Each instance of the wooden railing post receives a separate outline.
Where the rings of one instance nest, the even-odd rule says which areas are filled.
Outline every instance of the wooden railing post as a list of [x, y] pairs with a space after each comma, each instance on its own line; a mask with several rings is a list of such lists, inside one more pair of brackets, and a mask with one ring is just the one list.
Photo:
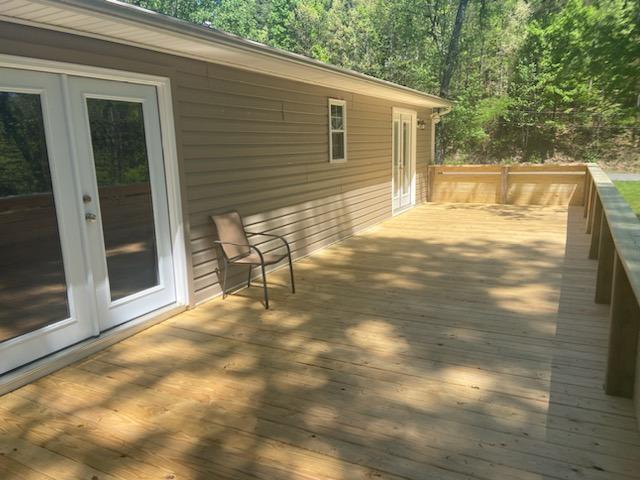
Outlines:
[[500, 204], [507, 204], [508, 198], [508, 192], [509, 182], [508, 178], [509, 172], [509, 166], [502, 166], [501, 169], [500, 197]]
[[434, 197], [433, 192], [434, 187], [435, 183], [434, 178], [436, 173], [434, 165], [429, 165], [427, 171], [427, 202], [432, 202]]
[[588, 218], [589, 213], [591, 206], [591, 195], [594, 188], [594, 184], [591, 177], [590, 172], [587, 172], [587, 177], [586, 194], [584, 206], [584, 218]]
[[601, 224], [603, 216], [603, 212], [602, 205], [601, 201], [598, 195], [596, 195], [594, 207], [593, 225], [592, 226], [591, 239], [589, 255], [589, 259], [598, 259], [601, 228]]
[[593, 183], [590, 172], [588, 166], [585, 166], [585, 179], [583, 191], [583, 203], [582, 201], [583, 209], [583, 215], [586, 219], [587, 213], [587, 206], [591, 188]]
[[617, 253], [614, 260], [613, 275], [613, 282], [611, 298], [609, 346], [605, 388], [607, 394], [621, 396], [629, 398], [633, 397], [638, 341], [638, 336], [640, 325], [640, 307], [632, 289], [623, 265]]
[[595, 297], [595, 302], [599, 304], [607, 304], [611, 302], [611, 298], [614, 260], [615, 252], [614, 243], [607, 219], [603, 211], [600, 228], [597, 275]]
[[589, 206], [587, 219], [586, 234], [590, 234], [592, 231], [595, 215], [594, 216], [595, 210], [595, 202], [598, 196], [596, 188], [592, 188], [591, 193], [589, 197]]

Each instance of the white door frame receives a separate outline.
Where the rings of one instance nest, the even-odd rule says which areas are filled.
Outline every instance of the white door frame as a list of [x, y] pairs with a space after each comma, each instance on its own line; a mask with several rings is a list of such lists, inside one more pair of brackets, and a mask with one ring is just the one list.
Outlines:
[[[100, 330], [103, 331], [175, 302], [175, 270], [173, 266], [173, 255], [167, 199], [164, 163], [156, 88], [152, 86], [121, 82], [106, 81], [101, 79], [76, 77], [69, 77], [68, 86], [72, 117], [75, 122], [76, 144], [80, 153], [79, 158], [84, 160], [78, 167], [85, 193], [96, 199], [85, 205], [85, 213], [95, 213], [98, 218], [96, 222], [83, 224], [89, 241], [87, 245], [94, 278]], [[105, 247], [104, 227], [91, 138], [91, 129], [87, 99], [117, 100], [139, 105], [143, 112], [144, 131], [152, 202], [152, 214], [157, 252], [156, 265], [158, 273], [157, 284], [128, 295], [117, 300], [112, 300]]]
[[[392, 215], [396, 215], [414, 207], [416, 203], [416, 167], [417, 145], [417, 111], [399, 107], [392, 107], [392, 120], [391, 124], [392, 132], [392, 150], [391, 163], [392, 167], [391, 180], [391, 189]], [[411, 173], [410, 196], [410, 205], [404, 208], [393, 209], [394, 182], [393, 177], [393, 156], [396, 146], [393, 141], [393, 134], [394, 122], [396, 114], [403, 114], [411, 116], [411, 144], [410, 153], [411, 157], [410, 162]]]
[[4, 67], [63, 74], [63, 81], [66, 81], [65, 75], [69, 75], [111, 80], [155, 86], [157, 91], [165, 170], [171, 229], [176, 286], [177, 305], [190, 305], [192, 293], [188, 289], [188, 265], [185, 230], [183, 216], [179, 170], [175, 133], [174, 118], [170, 78], [98, 67], [10, 55], [0, 54], [0, 66]]
[[[98, 328], [93, 315], [93, 306], [90, 284], [86, 280], [87, 267], [83, 254], [84, 244], [78, 235], [70, 234], [69, 229], [74, 232], [82, 229], [82, 211], [76, 200], [80, 191], [74, 175], [71, 146], [67, 139], [68, 131], [66, 123], [56, 120], [64, 115], [64, 92], [59, 75], [52, 75], [46, 72], [39, 72], [25, 75], [13, 69], [3, 70], [0, 91], [7, 91], [38, 95], [40, 99], [42, 118], [51, 178], [52, 195], [55, 209], [58, 238], [62, 255], [65, 282], [65, 295], [68, 301], [69, 317], [55, 320], [40, 328], [6, 340], [0, 343], [0, 374], [31, 361], [54, 350], [63, 348], [98, 333]], [[11, 85], [5, 90], [4, 84]], [[70, 193], [63, 196], [62, 192]]]
[[[0, 54], [0, 67], [59, 74], [64, 85], [68, 80], [68, 75], [156, 86], [166, 182], [172, 252], [176, 292], [176, 303], [172, 306], [179, 307], [189, 305], [192, 300], [189, 287], [187, 250], [182, 205], [173, 110], [171, 94], [171, 86], [169, 78], [82, 65], [17, 56]], [[73, 139], [69, 139], [71, 148], [70, 156], [77, 162]], [[21, 344], [23, 338], [37, 332], [32, 332], [8, 341]], [[68, 98], [63, 98], [69, 112]], [[93, 311], [94, 317], [93, 321], [97, 321], [97, 312]], [[87, 237], [81, 240], [86, 245]], [[79, 179], [73, 179], [77, 183]]]

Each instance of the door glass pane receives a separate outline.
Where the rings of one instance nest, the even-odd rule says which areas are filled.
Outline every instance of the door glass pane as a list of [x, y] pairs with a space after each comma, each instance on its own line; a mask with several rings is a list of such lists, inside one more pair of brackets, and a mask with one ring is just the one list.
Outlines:
[[154, 222], [142, 103], [88, 98], [87, 102], [95, 167], [99, 192], [100, 207], [111, 296], [113, 301], [157, 285], [159, 281]]
[[40, 328], [69, 317], [69, 310], [65, 275], [58, 229], [56, 209], [54, 202], [40, 96], [35, 94], [0, 92], [0, 342]]
[[344, 145], [344, 132], [332, 132], [332, 160], [341, 160], [345, 158]]
[[411, 179], [410, 150], [409, 125], [407, 122], [403, 122], [403, 165], [404, 178], [403, 183], [403, 194], [410, 194]]
[[400, 187], [400, 167], [399, 152], [399, 122], [394, 120], [393, 133], [393, 196], [396, 197], [399, 195]]

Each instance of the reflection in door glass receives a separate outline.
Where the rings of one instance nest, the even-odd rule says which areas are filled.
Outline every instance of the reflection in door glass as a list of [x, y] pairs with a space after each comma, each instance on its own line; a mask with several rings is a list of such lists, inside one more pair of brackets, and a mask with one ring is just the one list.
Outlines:
[[99, 193], [101, 215], [111, 296], [113, 301], [159, 284], [154, 222], [142, 103], [89, 98], [87, 102], [90, 124], [92, 145]]
[[403, 195], [410, 193], [411, 185], [411, 165], [409, 149], [410, 147], [409, 129], [409, 125], [407, 122], [403, 122], [403, 142], [402, 146], [403, 152], [402, 156], [403, 158], [403, 172], [404, 177], [403, 182]]
[[399, 133], [400, 124], [398, 120], [394, 120], [393, 131], [393, 194], [394, 198], [399, 196], [400, 189], [400, 185], [401, 173], [399, 159], [399, 151], [400, 151], [398, 142], [399, 138]]
[[65, 275], [58, 229], [56, 209], [54, 202], [46, 141], [39, 95], [7, 92], [0, 92], [0, 342], [40, 328], [69, 317], [69, 310]]

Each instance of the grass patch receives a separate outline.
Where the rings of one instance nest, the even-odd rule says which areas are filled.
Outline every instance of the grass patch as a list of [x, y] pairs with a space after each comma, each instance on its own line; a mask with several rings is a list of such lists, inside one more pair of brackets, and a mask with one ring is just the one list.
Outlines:
[[616, 181], [615, 184], [618, 189], [625, 199], [640, 218], [640, 181]]

